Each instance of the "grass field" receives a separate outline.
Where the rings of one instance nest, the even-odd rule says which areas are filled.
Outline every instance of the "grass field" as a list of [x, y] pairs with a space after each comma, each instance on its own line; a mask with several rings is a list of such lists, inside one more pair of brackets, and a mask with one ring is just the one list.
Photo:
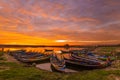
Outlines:
[[0, 61], [5, 61], [6, 60], [3, 55], [4, 54], [1, 50], [0, 53]]
[[[103, 70], [97, 69], [99, 70], [86, 71], [88, 70], [84, 71], [78, 73], [66, 74], [51, 72], [48, 72], [43, 70], [39, 70], [34, 67], [26, 67], [22, 64], [13, 63], [9, 62], [2, 62], [1, 64], [0, 62], [0, 66], [4, 66], [4, 71], [3, 69], [1, 70], [0, 71], [0, 80], [115, 80], [116, 78], [120, 78], [120, 70], [104, 70], [102, 69]], [[5, 69], [6, 66], [7, 69]]]
[[98, 50], [96, 52], [101, 55], [114, 56], [110, 53], [113, 52], [115, 57], [116, 55], [119, 60], [120, 58], [120, 47], [102, 47], [98, 48]]

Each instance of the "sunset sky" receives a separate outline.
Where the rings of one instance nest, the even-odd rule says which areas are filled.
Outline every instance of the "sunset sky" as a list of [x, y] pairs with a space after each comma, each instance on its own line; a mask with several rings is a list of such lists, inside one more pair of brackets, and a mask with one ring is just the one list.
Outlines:
[[77, 45], [96, 44], [114, 44], [120, 43], [120, 0], [0, 0], [0, 44], [26, 44], [24, 45], [30, 44], [39, 45], [43, 44], [48, 45], [73, 44]]

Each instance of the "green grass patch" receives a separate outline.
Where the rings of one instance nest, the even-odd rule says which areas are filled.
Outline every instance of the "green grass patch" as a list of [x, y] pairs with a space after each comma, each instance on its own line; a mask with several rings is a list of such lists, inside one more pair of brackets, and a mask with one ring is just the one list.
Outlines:
[[0, 57], [0, 61], [6, 61], [6, 58], [4, 57]]
[[117, 59], [119, 59], [120, 61], [120, 52], [116, 52]]
[[2, 62], [1, 64], [0, 62], [0, 66], [7, 66], [11, 68], [8, 70], [7, 70], [0, 72], [0, 80], [107, 80], [109, 75], [113, 74], [117, 76], [120, 76], [120, 72], [119, 70], [113, 71], [111, 71], [99, 70], [100, 69], [96, 70], [82, 71], [77, 73], [67, 74], [52, 72], [50, 72], [42, 70], [37, 69], [34, 67], [24, 67], [24, 65], [23, 64], [19, 64], [8, 62], [4, 63], [6, 62]]
[[[100, 54], [100, 55], [112, 56], [114, 54], [114, 55], [117, 55], [119, 53], [115, 51], [117, 50], [119, 47], [99, 47], [99, 49], [97, 51], [98, 54]], [[111, 51], [113, 54], [111, 54]], [[120, 55], [120, 54], [119, 55]]]
[[99, 52], [103, 53], [104, 52], [109, 53], [116, 50], [116, 47], [101, 47], [99, 51]]
[[3, 56], [4, 52], [0, 51], [0, 56]]

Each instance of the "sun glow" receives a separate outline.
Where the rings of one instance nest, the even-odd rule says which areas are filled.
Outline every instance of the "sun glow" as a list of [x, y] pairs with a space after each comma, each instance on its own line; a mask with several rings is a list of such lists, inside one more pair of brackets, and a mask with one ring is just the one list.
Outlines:
[[57, 40], [54, 42], [67, 42], [67, 40]]

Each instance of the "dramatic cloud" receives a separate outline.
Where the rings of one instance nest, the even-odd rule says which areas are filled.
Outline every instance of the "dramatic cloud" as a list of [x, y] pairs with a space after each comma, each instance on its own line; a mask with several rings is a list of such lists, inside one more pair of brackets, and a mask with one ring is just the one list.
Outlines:
[[[120, 36], [119, 38], [120, 32], [119, 33], [120, 27], [120, 0], [0, 0], [0, 32], [1, 30], [0, 39], [1, 40], [0, 44], [50, 44], [67, 44], [65, 43], [74, 44], [107, 44], [120, 43]], [[59, 41], [62, 41], [62, 43], [59, 43]]]

